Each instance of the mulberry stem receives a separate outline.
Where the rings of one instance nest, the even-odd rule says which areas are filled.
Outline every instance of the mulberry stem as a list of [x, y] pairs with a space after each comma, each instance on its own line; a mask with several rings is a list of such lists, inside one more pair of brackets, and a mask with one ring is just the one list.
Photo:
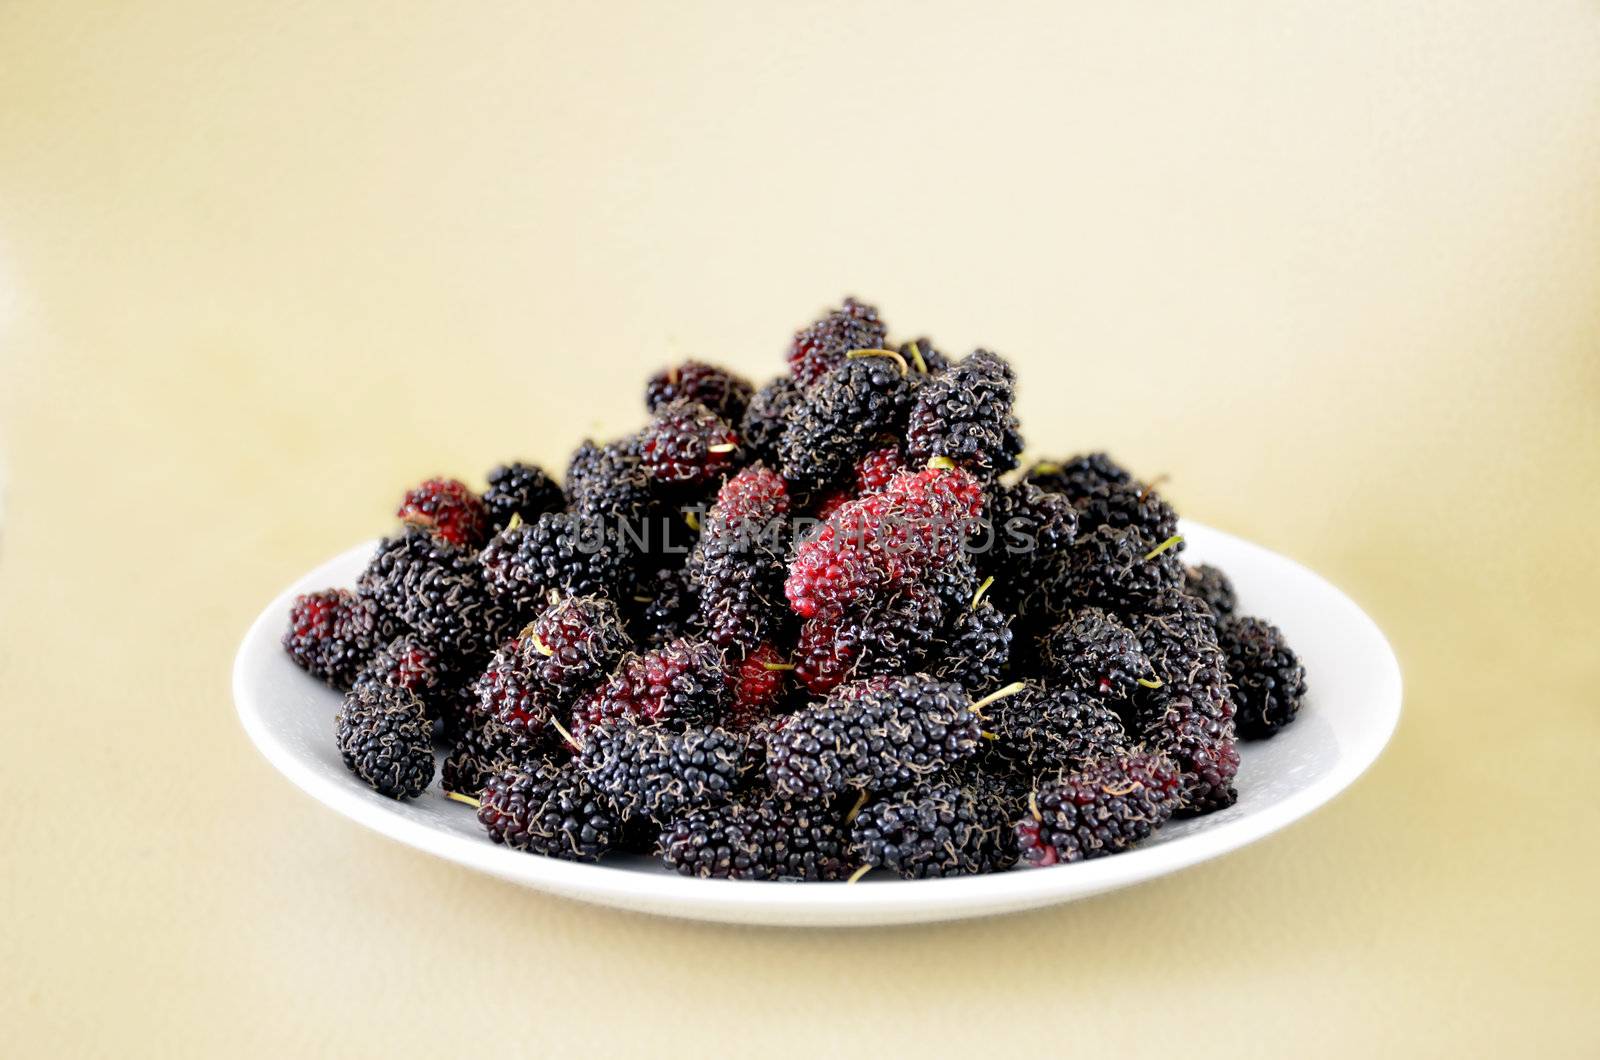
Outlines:
[[446, 792], [445, 794], [448, 799], [462, 803], [476, 809], [480, 808], [481, 804], [480, 800], [471, 796], [458, 792]]
[[865, 875], [871, 870], [873, 866], [869, 864], [863, 864], [853, 872], [847, 880], [847, 884], [855, 884]]
[[969, 710], [981, 717], [983, 708], [994, 702], [1012, 695], [1023, 690], [1027, 687], [1025, 681], [1015, 681], [987, 695], [971, 704]]
[[1143, 557], [1147, 561], [1152, 559], [1183, 541], [1183, 535], [1179, 534], [1175, 534], [1158, 545]]
[[857, 359], [867, 357], [883, 357], [892, 359], [898, 364], [901, 376], [905, 376], [910, 370], [905, 360], [897, 351], [885, 349], [859, 349], [848, 351], [846, 355], [847, 359]]

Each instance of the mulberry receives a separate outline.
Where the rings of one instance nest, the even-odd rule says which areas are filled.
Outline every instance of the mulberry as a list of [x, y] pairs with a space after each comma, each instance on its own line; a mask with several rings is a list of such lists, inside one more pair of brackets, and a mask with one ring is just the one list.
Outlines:
[[1245, 616], [1228, 616], [1219, 623], [1219, 639], [1235, 689], [1236, 710], [1235, 721], [1238, 734], [1245, 739], [1263, 739], [1271, 736], [1292, 722], [1298, 714], [1306, 689], [1304, 668], [1277, 627], [1261, 619]]
[[426, 718], [421, 701], [408, 690], [370, 685], [347, 694], [336, 722], [338, 747], [347, 768], [379, 793], [396, 800], [419, 796], [432, 781], [435, 766], [431, 743], [432, 726]]
[[548, 766], [529, 772], [514, 770], [494, 775], [483, 785], [476, 816], [492, 841], [520, 851], [572, 861], [597, 861], [615, 846], [620, 832], [619, 822], [577, 769], [571, 765], [560, 768]]
[[405, 495], [396, 513], [404, 522], [426, 528], [453, 545], [474, 549], [482, 545], [489, 533], [489, 518], [483, 500], [457, 479], [429, 479]]
[[889, 870], [906, 879], [933, 878], [987, 873], [1008, 867], [1015, 858], [1015, 846], [1007, 840], [1008, 821], [999, 804], [983, 798], [972, 789], [948, 780], [934, 780], [867, 802], [851, 824], [850, 853], [863, 864]]
[[933, 457], [945, 457], [987, 481], [1015, 466], [1022, 446], [1017, 419], [1013, 414], [1015, 375], [1002, 357], [980, 349], [920, 387], [910, 415], [906, 438], [908, 456], [917, 463]]
[[846, 354], [852, 350], [883, 348], [887, 332], [875, 308], [848, 297], [840, 309], [829, 312], [814, 323], [796, 334], [788, 352], [787, 359], [794, 377], [802, 387], [808, 387], [845, 360]]
[[880, 793], [902, 789], [971, 757], [978, 750], [979, 726], [968, 696], [957, 684], [915, 674], [853, 691], [848, 685], [824, 702], [801, 710], [768, 740], [768, 782], [779, 797], [813, 801], [841, 793], [849, 787]]
[[646, 407], [652, 415], [676, 401], [685, 400], [700, 403], [730, 425], [738, 423], [745, 412], [754, 392], [754, 387], [748, 380], [724, 368], [693, 360], [689, 360], [670, 368], [665, 369], [651, 377], [646, 387]]
[[282, 639], [283, 646], [293, 661], [308, 673], [342, 692], [351, 688], [387, 630], [379, 612], [373, 604], [344, 589], [329, 589], [299, 596], [292, 607], [288, 627]]
[[1179, 802], [1179, 777], [1169, 762], [1159, 757], [1139, 754], [1101, 759], [1080, 770], [1042, 784], [1034, 794], [1032, 812], [1014, 825], [1022, 858], [1030, 866], [1044, 866], [1078, 861], [1118, 853], [1142, 840], [1170, 819]]
[[482, 497], [492, 533], [506, 528], [514, 515], [526, 522], [530, 522], [545, 514], [564, 510], [566, 501], [563, 491], [542, 468], [518, 462], [493, 468], [488, 475], [489, 488]]

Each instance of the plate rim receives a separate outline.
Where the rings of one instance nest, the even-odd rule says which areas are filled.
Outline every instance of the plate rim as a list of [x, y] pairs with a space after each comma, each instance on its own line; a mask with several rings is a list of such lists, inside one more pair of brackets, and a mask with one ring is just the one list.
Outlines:
[[1346, 594], [1298, 561], [1236, 536], [1186, 519], [1181, 526], [1295, 567], [1335, 597], [1380, 652], [1375, 687], [1384, 715], [1319, 779], [1273, 804], [1191, 835], [1067, 866], [947, 879], [911, 880], [873, 878], [868, 886], [829, 882], [707, 880], [533, 856], [476, 838], [449, 833], [403, 815], [396, 804], [361, 787], [330, 778], [273, 732], [266, 720], [262, 693], [249, 681], [250, 664], [264, 640], [277, 651], [283, 619], [294, 596], [373, 551], [377, 538], [341, 551], [293, 580], [252, 620], [233, 658], [232, 691], [241, 725], [260, 754], [291, 783], [323, 805], [393, 841], [522, 885], [584, 901], [692, 919], [783, 925], [865, 925], [992, 915], [1064, 902], [1164, 876], [1239, 850], [1316, 811], [1348, 788], [1371, 767], [1392, 738], [1402, 713], [1403, 679], [1397, 656], [1375, 621]]

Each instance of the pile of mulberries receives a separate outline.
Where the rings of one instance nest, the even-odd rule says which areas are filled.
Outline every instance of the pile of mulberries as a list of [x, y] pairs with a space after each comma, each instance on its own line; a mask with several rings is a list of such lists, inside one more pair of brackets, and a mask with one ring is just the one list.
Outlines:
[[512, 850], [582, 862], [647, 853], [687, 877], [852, 882], [869, 871], [917, 880], [1074, 862], [1127, 850], [1172, 819], [1223, 810], [1237, 799], [1241, 741], [1274, 737], [1305, 707], [1306, 671], [1279, 627], [1246, 613], [1226, 573], [1211, 565], [1186, 565], [1180, 520], [1167, 497], [1102, 452], [1024, 463], [1013, 366], [993, 351], [948, 357], [926, 338], [894, 341], [876, 308], [851, 298], [798, 331], [787, 348], [787, 371], [761, 386], [722, 366], [691, 360], [657, 371], [645, 384], [646, 421], [635, 434], [579, 444], [560, 479], [523, 460], [489, 470], [481, 493], [460, 479], [433, 477], [400, 494], [397, 528], [382, 540], [354, 586], [310, 592], [294, 601], [282, 644], [295, 664], [344, 695], [334, 735], [348, 769], [383, 797], [411, 800], [436, 789], [473, 807], [487, 838]]

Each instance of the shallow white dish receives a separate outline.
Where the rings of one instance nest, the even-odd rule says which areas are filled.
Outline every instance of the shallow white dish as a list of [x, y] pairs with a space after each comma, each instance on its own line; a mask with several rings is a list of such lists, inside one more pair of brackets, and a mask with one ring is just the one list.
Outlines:
[[1175, 822], [1132, 851], [1088, 862], [969, 878], [909, 882], [873, 873], [858, 883], [780, 883], [687, 879], [641, 858], [597, 865], [571, 863], [509, 850], [487, 841], [470, 808], [444, 798], [436, 785], [416, 801], [396, 802], [378, 795], [344, 770], [332, 734], [340, 696], [298, 670], [278, 645], [294, 595], [353, 582], [376, 545], [372, 542], [351, 549], [305, 575], [272, 601], [248, 630], [236, 657], [232, 682], [237, 708], [246, 732], [269, 761], [313, 798], [365, 826], [418, 849], [539, 890], [610, 906], [703, 920], [781, 925], [870, 925], [942, 920], [1002, 913], [1065, 902], [1167, 874], [1237, 849], [1305, 816], [1351, 784], [1377, 758], [1398, 722], [1402, 679], [1393, 651], [1373, 621], [1337, 589], [1297, 563], [1227, 534], [1186, 521], [1186, 562], [1215, 562], [1235, 581], [1243, 611], [1267, 618], [1281, 626], [1307, 668], [1310, 693], [1299, 721], [1269, 741], [1243, 744], [1236, 806], [1202, 818]]

